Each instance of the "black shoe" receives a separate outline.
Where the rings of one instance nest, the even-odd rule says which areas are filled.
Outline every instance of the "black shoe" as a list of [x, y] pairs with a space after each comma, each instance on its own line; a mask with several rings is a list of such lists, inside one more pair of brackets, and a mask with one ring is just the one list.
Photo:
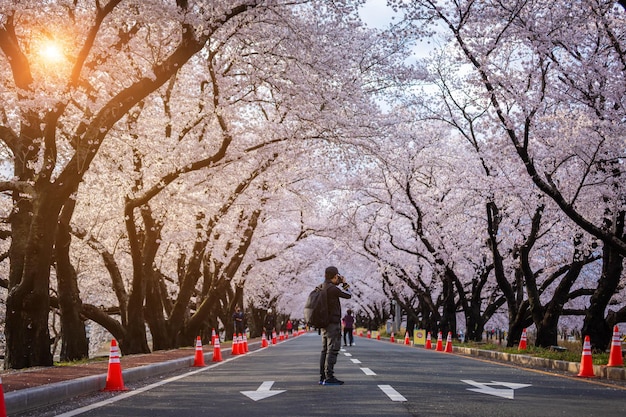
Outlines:
[[319, 384], [320, 385], [324, 385], [325, 379], [324, 377], [320, 377]]
[[334, 377], [327, 379], [323, 382], [323, 385], [340, 385], [344, 384], [344, 382], [339, 380]]

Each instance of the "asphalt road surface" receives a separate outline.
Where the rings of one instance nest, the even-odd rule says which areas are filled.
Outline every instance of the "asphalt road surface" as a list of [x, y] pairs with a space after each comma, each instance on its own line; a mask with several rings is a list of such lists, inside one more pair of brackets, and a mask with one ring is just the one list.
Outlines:
[[441, 352], [430, 351], [366, 338], [356, 338], [357, 346], [342, 348], [335, 370], [336, 376], [346, 383], [341, 386], [318, 386], [320, 335], [310, 333], [246, 355], [234, 356], [224, 355], [225, 362], [207, 364], [205, 368], [193, 368], [176, 376], [164, 377], [154, 383], [101, 399], [94, 399], [87, 406], [83, 402], [70, 410], [67, 403], [61, 416], [167, 417], [236, 416], [257, 417], [302, 416], [485, 416], [603, 416], [626, 416], [626, 389], [605, 385], [596, 380], [558, 376]]

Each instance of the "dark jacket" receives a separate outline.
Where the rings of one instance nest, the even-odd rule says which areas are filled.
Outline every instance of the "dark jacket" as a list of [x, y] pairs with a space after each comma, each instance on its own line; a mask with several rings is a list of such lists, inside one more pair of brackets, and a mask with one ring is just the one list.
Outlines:
[[345, 328], [350, 329], [352, 329], [354, 325], [354, 316], [349, 314], [347, 314], [343, 317], [342, 321], [343, 320]]
[[341, 311], [340, 298], [350, 299], [352, 296], [351, 292], [347, 288], [349, 287], [345, 284], [338, 286], [329, 281], [325, 281], [323, 285], [323, 289], [327, 290], [327, 300], [329, 319], [329, 323], [341, 323]]

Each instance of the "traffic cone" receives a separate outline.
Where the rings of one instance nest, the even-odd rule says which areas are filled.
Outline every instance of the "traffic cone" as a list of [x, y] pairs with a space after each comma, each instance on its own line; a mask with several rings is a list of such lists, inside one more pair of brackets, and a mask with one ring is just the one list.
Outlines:
[[239, 347], [239, 353], [241, 354], [245, 354], [245, 347], [243, 343], [243, 336], [240, 332], [237, 337], [237, 339]]
[[243, 353], [248, 353], [249, 351], [248, 343], [247, 338], [247, 336], [245, 332], [243, 335]]
[[284, 341], [284, 334], [282, 330], [279, 333], [279, 341]]
[[211, 345], [214, 345], [215, 344], [215, 340], [217, 336], [216, 333], [215, 328], [213, 328], [212, 331], [211, 341]]
[[195, 367], [202, 367], [206, 366], [205, 364], [201, 338], [200, 336], [197, 336], [195, 352], [194, 364], [192, 365]]
[[453, 351], [452, 346], [452, 334], [453, 333], [449, 332], [448, 333], [447, 339], [445, 347], [445, 352], [450, 353]]
[[219, 362], [223, 361], [223, 360], [221, 352], [219, 338], [216, 338], [214, 343], [213, 356], [212, 361], [215, 362]]
[[392, 343], [395, 343], [395, 339], [394, 334], [392, 331], [390, 338], [390, 342]]
[[524, 328], [522, 332], [521, 339], [519, 343], [518, 350], [526, 350], [527, 348], [527, 337], [526, 328]]
[[380, 333], [377, 333], [377, 337], [376, 338], [377, 340], [381, 340], [381, 338]]
[[438, 332], [438, 336], [437, 340], [436, 351], [443, 351], [442, 333], [440, 332]]
[[619, 334], [619, 330], [617, 325], [615, 325], [613, 332], [612, 345], [611, 345], [609, 361], [607, 366], [624, 366], [621, 346], [621, 342]]
[[370, 339], [371, 339], [371, 330], [368, 330], [367, 333], [367, 338]]
[[262, 332], [262, 348], [268, 347], [269, 343], [268, 342], [265, 332]]
[[583, 348], [583, 352], [581, 358], [580, 371], [578, 375], [580, 377], [593, 377], [595, 376], [593, 368], [592, 356], [591, 349], [590, 340], [589, 336], [585, 336]]
[[404, 343], [406, 345], [410, 345], [410, 340], [408, 330], [405, 334], [405, 338]]
[[4, 397], [4, 393], [2, 383], [1, 376], [0, 378], [0, 417], [7, 417], [5, 401]]
[[107, 377], [106, 378], [106, 383], [105, 387], [102, 391], [124, 391], [128, 389], [124, 386], [120, 361], [120, 355], [119, 348], [115, 339], [112, 339], [111, 343]]
[[234, 355], [238, 355], [242, 352], [240, 352], [239, 342], [238, 338], [236, 334], [233, 334], [233, 338], [231, 348], [231, 354]]
[[277, 343], [277, 336], [275, 331], [272, 331], [272, 345], [276, 345]]
[[432, 349], [431, 333], [429, 332], [428, 331], [426, 341], [425, 348], [430, 350], [431, 349]]

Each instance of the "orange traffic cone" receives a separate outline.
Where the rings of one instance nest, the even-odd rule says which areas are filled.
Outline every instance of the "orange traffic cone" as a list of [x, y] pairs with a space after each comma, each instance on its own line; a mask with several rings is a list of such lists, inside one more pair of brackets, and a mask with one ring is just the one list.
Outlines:
[[239, 347], [239, 354], [245, 354], [245, 348], [243, 342], [243, 337], [241, 333], [237, 336], [237, 339]]
[[238, 338], [236, 334], [233, 334], [233, 336], [231, 348], [231, 354], [234, 355], [238, 355], [241, 353], [240, 350], [239, 342]]
[[1, 377], [0, 379], [0, 417], [7, 417], [6, 408], [5, 402], [3, 389]]
[[195, 367], [202, 367], [206, 366], [205, 364], [201, 338], [200, 336], [197, 336], [195, 352], [194, 364], [192, 365]]
[[612, 345], [611, 345], [609, 361], [607, 366], [622, 366], [624, 365], [621, 347], [621, 342], [619, 334], [619, 328], [615, 324], [613, 332]]
[[105, 387], [102, 391], [124, 391], [128, 389], [124, 386], [120, 361], [120, 355], [119, 348], [115, 339], [112, 339], [111, 343], [107, 377], [106, 378], [106, 383]]
[[213, 328], [212, 330], [211, 345], [214, 345], [215, 344], [215, 340], [217, 336], [216, 333], [215, 329]]
[[438, 332], [438, 336], [437, 340], [436, 351], [443, 351], [442, 333], [440, 332]]
[[277, 343], [277, 336], [275, 331], [273, 331], [272, 334], [272, 345], [276, 345]]
[[368, 330], [367, 333], [367, 338], [370, 339], [371, 339], [371, 330]]
[[262, 334], [262, 348], [268, 347], [269, 344], [265, 333], [264, 331]]
[[406, 345], [410, 345], [410, 340], [408, 330], [405, 334], [405, 338], [404, 343]]
[[526, 350], [527, 348], [527, 335], [526, 328], [524, 328], [522, 332], [521, 338], [519, 343], [518, 350]]
[[392, 343], [395, 343], [395, 339], [394, 334], [392, 331], [390, 338], [390, 342]]
[[279, 333], [279, 341], [284, 341], [284, 335], [282, 329]]
[[244, 332], [243, 337], [243, 353], [248, 353], [249, 351], [248, 343], [247, 338], [247, 336]]
[[377, 333], [377, 337], [376, 338], [377, 340], [381, 340], [381, 338], [380, 333]]
[[590, 340], [589, 336], [585, 336], [583, 348], [583, 352], [581, 358], [580, 371], [578, 375], [580, 377], [593, 377], [595, 376], [593, 368], [592, 356], [591, 349]]
[[219, 338], [216, 338], [214, 342], [213, 356], [212, 361], [215, 362], [219, 362], [223, 361], [222, 355], [221, 352]]
[[447, 339], [445, 347], [445, 352], [450, 353], [453, 351], [452, 346], [452, 334], [453, 333], [449, 332], [448, 333]]
[[427, 349], [432, 349], [431, 333], [429, 332], [428, 331], [425, 345], [426, 350]]

